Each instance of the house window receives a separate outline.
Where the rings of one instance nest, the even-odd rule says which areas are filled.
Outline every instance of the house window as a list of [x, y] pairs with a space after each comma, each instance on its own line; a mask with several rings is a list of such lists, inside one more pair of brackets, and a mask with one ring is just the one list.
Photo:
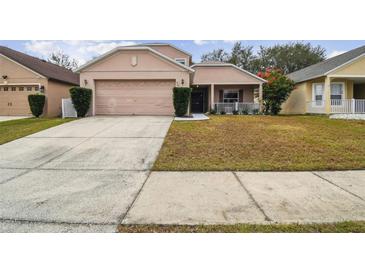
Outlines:
[[341, 100], [343, 99], [344, 91], [344, 83], [332, 83], [331, 86], [331, 100]]
[[4, 91], [8, 91], [8, 87], [4, 87]]
[[234, 90], [225, 90], [223, 94], [223, 102], [226, 103], [230, 103], [239, 102], [239, 92]]
[[32, 91], [32, 87], [27, 87], [27, 91]]
[[175, 61], [183, 65], [186, 65], [186, 59], [184, 58], [175, 58]]
[[16, 87], [11, 87], [11, 91], [16, 91]]
[[19, 87], [19, 91], [24, 91], [24, 87]]
[[314, 105], [317, 106], [321, 106], [323, 105], [324, 93], [324, 84], [322, 83], [314, 83], [313, 86], [312, 101], [314, 101]]
[[39, 91], [39, 86], [35, 86], [35, 91]]

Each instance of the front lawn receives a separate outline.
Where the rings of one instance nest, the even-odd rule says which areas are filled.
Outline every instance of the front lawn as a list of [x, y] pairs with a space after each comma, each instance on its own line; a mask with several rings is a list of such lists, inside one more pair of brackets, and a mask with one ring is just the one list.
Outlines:
[[34, 133], [52, 127], [53, 127], [70, 121], [74, 119], [49, 118], [27, 118], [23, 119], [13, 120], [0, 122], [0, 145], [14, 140]]
[[266, 171], [275, 170], [283, 171], [304, 170], [328, 170], [361, 169], [365, 168], [365, 121], [332, 120], [325, 116], [257, 116], [213, 115], [208, 121], [178, 122], [174, 121], [169, 131], [153, 170], [189, 170], [193, 171], [218, 170]]
[[365, 233], [365, 221], [349, 221], [347, 222], [319, 224], [276, 224], [264, 225], [248, 224], [226, 225], [198, 225], [194, 226], [182, 225], [118, 225], [118, 232], [125, 233], [280, 233], [352, 233]]

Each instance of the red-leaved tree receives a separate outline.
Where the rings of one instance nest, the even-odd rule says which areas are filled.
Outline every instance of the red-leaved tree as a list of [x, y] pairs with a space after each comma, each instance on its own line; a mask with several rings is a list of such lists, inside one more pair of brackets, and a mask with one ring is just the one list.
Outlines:
[[263, 86], [263, 102], [264, 110], [265, 114], [277, 115], [281, 110], [281, 106], [284, 101], [288, 98], [295, 86], [294, 82], [283, 74], [280, 69], [276, 69], [268, 68], [264, 71], [258, 72], [257, 75], [268, 81]]

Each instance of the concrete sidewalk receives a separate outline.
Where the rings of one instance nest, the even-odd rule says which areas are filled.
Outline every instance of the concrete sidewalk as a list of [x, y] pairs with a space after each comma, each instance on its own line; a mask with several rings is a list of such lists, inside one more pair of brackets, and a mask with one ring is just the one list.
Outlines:
[[152, 172], [148, 178], [143, 188], [122, 221], [123, 224], [222, 224], [245, 223], [270, 223], [274, 222], [291, 223], [335, 222], [349, 220], [365, 220], [365, 171], [336, 171], [334, 172]]

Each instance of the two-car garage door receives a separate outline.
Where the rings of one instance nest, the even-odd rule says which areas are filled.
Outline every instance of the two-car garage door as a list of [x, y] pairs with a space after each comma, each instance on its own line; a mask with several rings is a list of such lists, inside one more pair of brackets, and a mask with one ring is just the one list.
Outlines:
[[172, 99], [172, 91], [175, 84], [175, 80], [102, 80], [96, 81], [95, 104], [95, 111], [96, 115], [172, 115], [174, 111]]

